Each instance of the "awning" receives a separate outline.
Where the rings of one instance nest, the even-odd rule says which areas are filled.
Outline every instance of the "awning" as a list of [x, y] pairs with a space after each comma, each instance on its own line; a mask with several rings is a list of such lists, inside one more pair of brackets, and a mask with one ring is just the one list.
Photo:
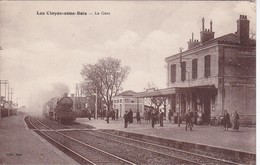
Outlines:
[[174, 87], [162, 89], [152, 90], [154, 91], [141, 92], [134, 94], [133, 97], [137, 98], [154, 97], [166, 96], [174, 94], [180, 92], [188, 92], [202, 90], [216, 90], [216, 87], [213, 85], [209, 85], [207, 86], [203, 86], [187, 87]]
[[140, 92], [134, 95], [132, 95], [136, 98], [152, 97], [156, 96], [160, 97], [158, 96], [164, 96], [174, 94], [176, 93], [176, 88], [167, 88], [163, 89], [160, 89], [152, 91], [142, 92]]

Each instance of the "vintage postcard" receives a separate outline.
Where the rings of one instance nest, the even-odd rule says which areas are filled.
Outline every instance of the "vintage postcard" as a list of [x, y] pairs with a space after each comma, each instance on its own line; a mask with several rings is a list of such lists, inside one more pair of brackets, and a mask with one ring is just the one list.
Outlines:
[[256, 164], [256, 16], [256, 1], [0, 1], [0, 148], [0, 164]]

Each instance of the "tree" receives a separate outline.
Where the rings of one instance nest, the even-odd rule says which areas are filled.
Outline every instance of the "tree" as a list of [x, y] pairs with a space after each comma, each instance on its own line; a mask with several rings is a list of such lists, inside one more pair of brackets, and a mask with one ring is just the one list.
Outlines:
[[[165, 96], [153, 96], [149, 98], [145, 98], [144, 101], [146, 103], [150, 106], [154, 106], [157, 109], [159, 109], [163, 104], [165, 109], [167, 97]], [[152, 82], [148, 82], [147, 84], [147, 88], [144, 88], [145, 91], [153, 90], [157, 90], [159, 88]]]
[[83, 64], [83, 68], [81, 72], [82, 77], [83, 75], [84, 81], [82, 84], [84, 93], [87, 95], [92, 95], [97, 91], [98, 96], [103, 100], [107, 107], [108, 112], [109, 114], [112, 104], [112, 100], [113, 96], [117, 95], [122, 85], [122, 84], [129, 74], [130, 68], [129, 66], [121, 66], [121, 60], [108, 57], [106, 58], [99, 59], [97, 63], [93, 65], [91, 64]]

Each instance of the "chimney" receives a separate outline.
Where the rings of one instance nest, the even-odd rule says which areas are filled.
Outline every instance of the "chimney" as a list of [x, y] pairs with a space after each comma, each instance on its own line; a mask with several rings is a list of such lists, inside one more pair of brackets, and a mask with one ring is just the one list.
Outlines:
[[212, 33], [212, 27], [213, 23], [211, 19], [210, 24], [210, 30]]
[[64, 97], [68, 97], [68, 93], [64, 93]]
[[212, 25], [213, 23], [211, 19], [210, 24], [210, 29], [205, 29], [204, 24], [205, 20], [203, 16], [202, 21], [202, 31], [200, 32], [201, 38], [201, 42], [202, 44], [207, 41], [211, 39], [214, 39], [214, 33], [216, 33], [212, 31]]
[[242, 44], [246, 43], [249, 39], [249, 25], [250, 21], [248, 20], [246, 15], [240, 15], [240, 17], [237, 21], [237, 30], [236, 34], [239, 38], [240, 43]]
[[74, 96], [74, 94], [71, 94], [72, 99]]
[[202, 21], [202, 31], [204, 31], [204, 26], [205, 20], [203, 16]]
[[194, 41], [194, 35], [192, 32], [192, 39], [190, 39], [190, 41], [188, 43], [188, 50], [198, 45], [199, 45], [199, 44], [198, 40], [195, 39]]

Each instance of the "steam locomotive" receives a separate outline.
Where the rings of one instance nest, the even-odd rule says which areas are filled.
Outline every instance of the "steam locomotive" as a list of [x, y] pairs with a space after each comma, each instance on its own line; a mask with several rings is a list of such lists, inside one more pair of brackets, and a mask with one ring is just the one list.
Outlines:
[[73, 100], [69, 97], [66, 94], [64, 97], [58, 98], [60, 97], [55, 97], [53, 98], [45, 104], [44, 105], [43, 109], [43, 113], [46, 117], [56, 121], [59, 123], [64, 124], [72, 124], [76, 119], [76, 115], [74, 111], [72, 110], [73, 106]]

